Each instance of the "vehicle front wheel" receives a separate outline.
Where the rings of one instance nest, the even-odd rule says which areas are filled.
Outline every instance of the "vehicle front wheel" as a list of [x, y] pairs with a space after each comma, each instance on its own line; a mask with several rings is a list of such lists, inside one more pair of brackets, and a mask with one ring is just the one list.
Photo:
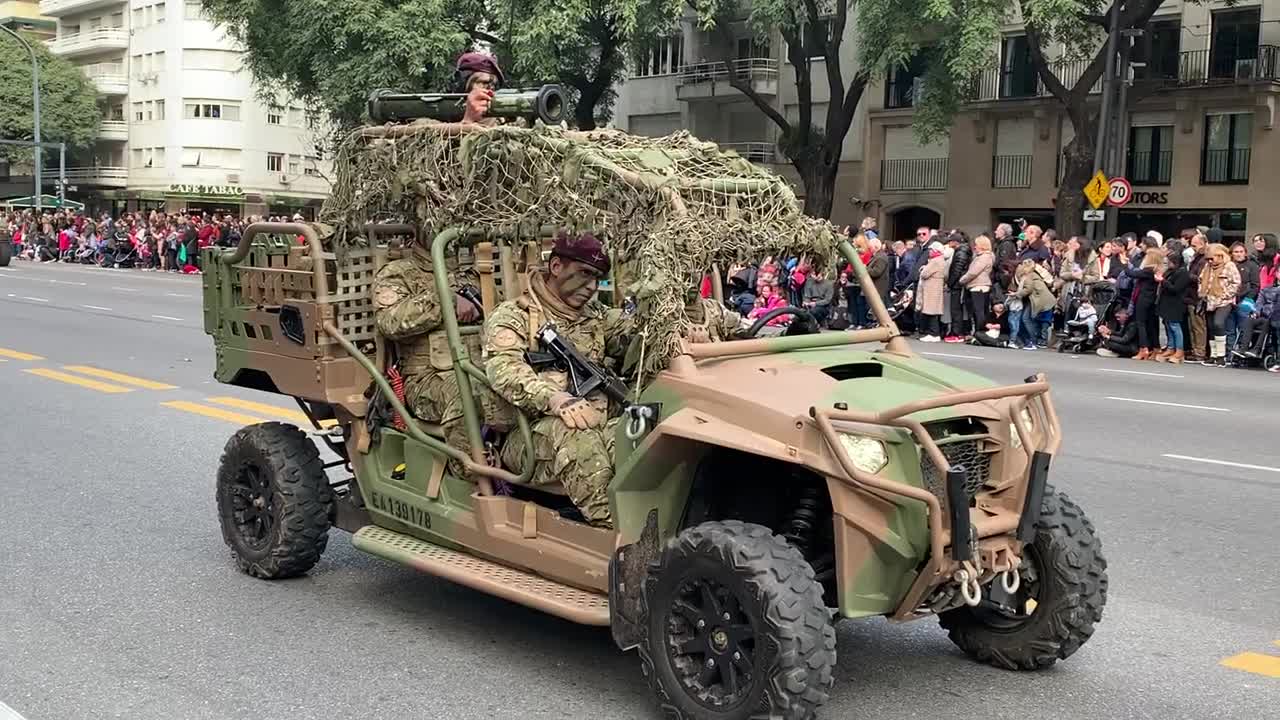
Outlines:
[[218, 471], [216, 495], [219, 519], [224, 540], [234, 553], [238, 566], [249, 575], [266, 579], [286, 578], [303, 574], [315, 565], [326, 547], [332, 506], [332, 494], [314, 442], [295, 426], [277, 422], [266, 422], [242, 428], [226, 443]]
[[1046, 485], [1041, 518], [1034, 541], [1024, 549], [1018, 592], [992, 603], [999, 579], [984, 589], [983, 603], [973, 608], [965, 606], [942, 613], [939, 620], [955, 644], [973, 658], [1010, 671], [1043, 669], [1075, 653], [1091, 636], [1102, 615], [1108, 589], [1107, 564], [1093, 526], [1081, 508], [1051, 486]]
[[829, 698], [836, 658], [835, 636], [821, 586], [803, 555], [767, 527], [734, 521], [704, 523], [684, 531], [668, 542], [659, 565], [650, 571], [643, 591], [648, 633], [639, 648], [643, 671], [666, 715], [681, 720], [736, 720], [758, 717], [806, 720]]

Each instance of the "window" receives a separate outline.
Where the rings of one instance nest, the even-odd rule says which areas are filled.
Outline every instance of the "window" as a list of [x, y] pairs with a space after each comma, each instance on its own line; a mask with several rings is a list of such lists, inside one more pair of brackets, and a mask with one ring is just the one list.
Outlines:
[[109, 108], [106, 119], [112, 121], [124, 121], [125, 119], [123, 103], [118, 105], [114, 105]]
[[102, 23], [102, 17], [95, 17], [88, 20], [88, 28], [90, 31], [95, 30], [101, 27]]
[[679, 71], [680, 66], [684, 64], [683, 53], [683, 36], [677, 35], [658, 39], [651, 47], [641, 50], [636, 59], [633, 71], [633, 77], [648, 77], [673, 74]]
[[1170, 21], [1153, 21], [1145, 30], [1143, 35], [1135, 40], [1131, 57], [1134, 62], [1145, 63], [1145, 67], [1134, 67], [1134, 76], [1138, 79], [1178, 79], [1181, 31], [1180, 22], [1176, 20]]
[[132, 26], [135, 28], [145, 27], [144, 16], [144, 8], [139, 7], [132, 10]]
[[304, 171], [303, 171], [305, 176], [318, 177], [320, 174], [317, 165], [318, 158], [309, 157], [305, 159]]
[[139, 122], [144, 120], [143, 102], [134, 102], [132, 105], [133, 115], [134, 121]]
[[1028, 41], [1026, 35], [1005, 36], [1002, 43], [1001, 66], [999, 89], [1000, 98], [1013, 98], [1034, 97], [1037, 93], [1038, 79], [1031, 58]]
[[139, 148], [131, 149], [131, 159], [130, 166], [135, 168], [143, 166], [143, 150]]
[[[829, 42], [834, 32], [834, 18], [822, 18], [818, 30], [818, 44], [807, 47], [802, 47], [809, 42], [805, 36], [808, 29], [805, 22], [799, 29], [799, 36], [802, 46], [801, 54], [804, 55], [807, 49], [807, 59], [823, 59], [826, 54], [826, 43]], [[790, 52], [788, 52], [788, 62], [791, 62]]]
[[165, 2], [159, 2], [154, 6], [155, 16], [154, 20], [156, 24], [164, 23], [167, 10]]
[[1173, 125], [1162, 125], [1161, 126], [1131, 127], [1126, 175], [1133, 185], [1170, 185], [1173, 150]]
[[155, 120], [160, 121], [165, 119], [165, 100], [157, 100], [155, 103]]
[[272, 125], [281, 125], [284, 111], [283, 108], [273, 106], [268, 108], [267, 115], [267, 124]]
[[240, 121], [240, 105], [236, 103], [197, 101], [185, 101], [184, 106], [184, 117], [191, 119], [218, 119], [232, 121]]
[[284, 155], [277, 153], [267, 153], [267, 172], [278, 173], [282, 171]]
[[737, 51], [736, 58], [739, 59], [771, 58], [771, 48], [768, 38], [748, 37], [737, 39]]
[[293, 175], [299, 174], [300, 170], [300, 158], [297, 156], [288, 156], [288, 174]]
[[166, 154], [166, 148], [160, 147], [155, 149], [154, 156], [154, 167], [162, 168], [165, 166]]
[[912, 107], [918, 100], [922, 85], [922, 78], [926, 69], [925, 55], [923, 51], [916, 53], [906, 65], [892, 68], [887, 75], [885, 108], [903, 108]]
[[1260, 12], [1258, 7], [1247, 9], [1213, 12], [1209, 62], [1210, 78], [1234, 78], [1247, 67], [1251, 75], [1254, 70], [1253, 64], [1257, 62]]
[[302, 127], [303, 118], [302, 109], [295, 107], [291, 107], [288, 114], [289, 120], [289, 125], [292, 127]]
[[234, 169], [240, 169], [241, 150], [236, 149], [197, 147], [187, 147], [182, 149], [181, 165], [185, 167], [200, 167]]
[[182, 56], [184, 69], [199, 70], [206, 70], [237, 71], [240, 67], [240, 53], [232, 51], [211, 49], [185, 49]]
[[123, 27], [123, 23], [124, 17], [123, 12], [115, 12], [110, 17], [110, 23], [109, 27], [118, 29]]
[[201, 0], [184, 0], [184, 18], [188, 20], [196, 20], [203, 19], [201, 13]]
[[305, 111], [306, 128], [314, 130], [319, 126], [319, 119], [320, 117], [319, 112], [313, 109], [309, 109]]
[[1227, 114], [1213, 114], [1206, 117], [1201, 169], [1201, 184], [1242, 184], [1248, 182], [1249, 174], [1252, 122], [1252, 115], [1247, 113], [1231, 113]]

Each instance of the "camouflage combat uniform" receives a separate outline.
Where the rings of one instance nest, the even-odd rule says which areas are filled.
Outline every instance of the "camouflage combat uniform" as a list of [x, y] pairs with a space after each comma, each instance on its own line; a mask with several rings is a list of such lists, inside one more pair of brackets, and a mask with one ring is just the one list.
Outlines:
[[[607, 356], [617, 357], [621, 354], [628, 323], [619, 310], [610, 309], [593, 299], [577, 313], [549, 298], [539, 276], [532, 277], [534, 288], [517, 298], [500, 304], [485, 321], [485, 371], [496, 394], [534, 418], [531, 427], [537, 465], [529, 482], [536, 486], [559, 482], [586, 519], [594, 525], [612, 525], [607, 488], [613, 476], [614, 439], [618, 418], [612, 417], [600, 427], [584, 430], [570, 429], [548, 406], [553, 395], [567, 390], [567, 374], [556, 368], [536, 370], [526, 362], [525, 351], [541, 351], [535, 336], [544, 323], [552, 322], [561, 336], [570, 341], [587, 360], [602, 366]], [[521, 436], [510, 433], [500, 455], [504, 465], [519, 473], [522, 469], [525, 447]], [[597, 391], [586, 397], [592, 406], [607, 417], [616, 412], [602, 392]]]
[[729, 339], [738, 328], [741, 322], [741, 315], [726, 308], [719, 302], [711, 298], [702, 298], [698, 297], [686, 303], [685, 312], [688, 319], [696, 326], [700, 326], [705, 329], [710, 342], [720, 342]]
[[[373, 285], [376, 327], [379, 333], [395, 343], [400, 371], [405, 379], [405, 405], [418, 419], [440, 423], [449, 444], [463, 450], [468, 448], [460, 394], [453, 371], [449, 348], [443, 327], [442, 309], [434, 282], [434, 269], [430, 259], [419, 250], [412, 250], [407, 257], [390, 262], [377, 272]], [[477, 285], [477, 277], [469, 268], [451, 273], [450, 287], [455, 290], [465, 284]]]

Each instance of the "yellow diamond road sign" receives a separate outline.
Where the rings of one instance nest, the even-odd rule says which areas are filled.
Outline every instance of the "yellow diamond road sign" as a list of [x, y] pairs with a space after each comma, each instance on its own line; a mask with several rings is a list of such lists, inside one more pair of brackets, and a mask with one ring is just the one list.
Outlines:
[[1108, 179], [1102, 171], [1098, 171], [1084, 188], [1083, 193], [1095, 210], [1099, 208], [1106, 200], [1109, 194], [1109, 186]]

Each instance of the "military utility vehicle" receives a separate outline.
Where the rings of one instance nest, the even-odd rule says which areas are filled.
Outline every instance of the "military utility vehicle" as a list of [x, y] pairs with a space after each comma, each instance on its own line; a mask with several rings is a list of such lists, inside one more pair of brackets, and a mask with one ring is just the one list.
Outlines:
[[[578, 623], [610, 627], [619, 648], [638, 651], [642, 672], [663, 710], [678, 718], [810, 718], [833, 689], [836, 620], [876, 616], [904, 621], [935, 617], [965, 654], [1011, 671], [1044, 668], [1077, 652], [1100, 620], [1107, 593], [1106, 566], [1094, 528], [1080, 508], [1049, 482], [1050, 463], [1063, 438], [1044, 375], [1007, 387], [917, 356], [899, 334], [851, 245], [824, 221], [807, 218], [783, 179], [685, 133], [651, 140], [614, 131], [574, 132], [562, 128], [464, 125], [424, 118], [358, 129], [335, 155], [337, 181], [319, 224], [261, 223], [248, 227], [236, 249], [205, 249], [204, 323], [216, 346], [218, 381], [294, 397], [313, 427], [266, 423], [242, 428], [227, 442], [215, 485], [221, 531], [242, 571], [267, 580], [304, 574], [320, 559], [332, 528], [348, 532], [361, 551]], [[559, 487], [533, 487], [493, 459], [505, 437], [529, 432], [529, 419], [516, 412], [506, 432], [495, 429], [493, 403], [475, 401], [487, 386], [478, 325], [460, 326], [445, 275], [462, 264], [475, 269], [484, 311], [523, 291], [556, 230], [584, 228], [605, 238], [614, 262], [613, 295], [634, 304], [637, 331], [627, 357], [610, 369], [625, 385], [610, 494], [613, 529], [585, 525]], [[851, 264], [880, 325], [874, 329], [819, 333], [798, 321], [783, 336], [690, 344], [684, 305], [689, 280], [730, 264], [785, 253], [806, 254], [817, 262]], [[434, 418], [413, 418], [402, 400], [391, 344], [376, 333], [370, 287], [375, 271], [391, 257], [414, 252], [429, 255], [444, 315], [433, 363], [451, 370], [462, 393], [470, 453], [449, 445]]]

